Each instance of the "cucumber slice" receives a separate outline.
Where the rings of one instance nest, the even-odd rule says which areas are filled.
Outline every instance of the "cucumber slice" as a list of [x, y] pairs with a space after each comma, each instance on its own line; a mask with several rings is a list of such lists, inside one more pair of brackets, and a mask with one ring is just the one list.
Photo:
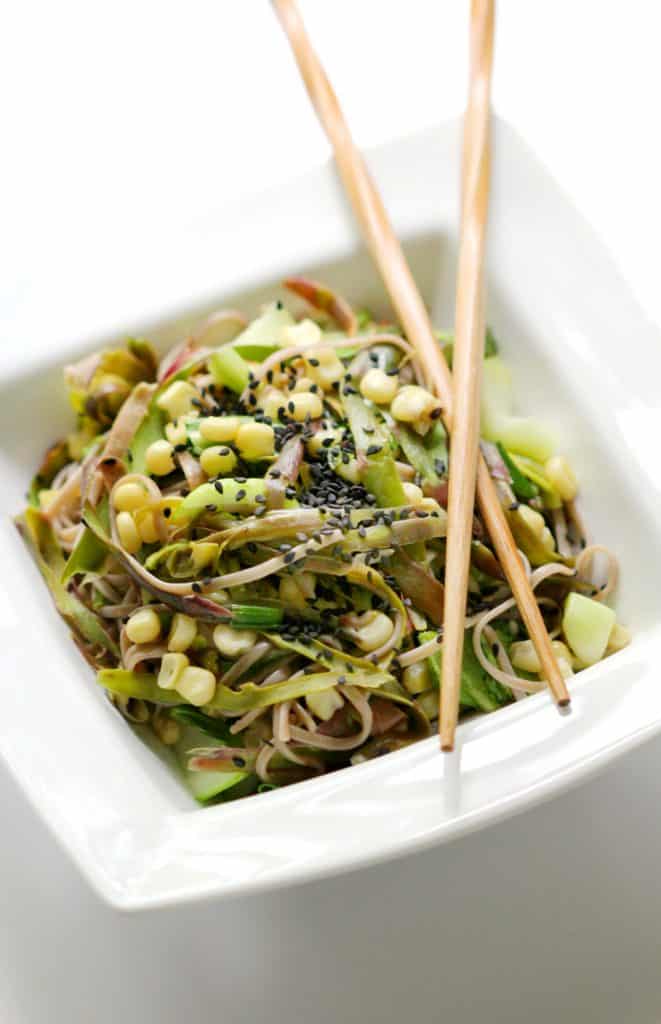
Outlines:
[[542, 423], [532, 418], [512, 415], [513, 401], [513, 389], [511, 375], [508, 367], [500, 357], [496, 356], [484, 360], [483, 379], [481, 405], [481, 433], [485, 439], [495, 442], [501, 442], [510, 452], [529, 457], [543, 464], [553, 453], [556, 447], [556, 439], [550, 430]]
[[291, 313], [280, 304], [274, 303], [266, 308], [262, 315], [258, 317], [233, 341], [231, 347], [246, 360], [261, 361], [282, 346], [282, 329], [295, 323]]
[[200, 730], [192, 726], [184, 726], [181, 730], [181, 735], [174, 749], [178, 764], [188, 787], [197, 801], [201, 803], [205, 803], [242, 782], [249, 777], [250, 773], [240, 771], [234, 772], [193, 772], [188, 770], [187, 766], [188, 752], [195, 747], [207, 747], [214, 744], [209, 736]]
[[570, 593], [566, 599], [562, 622], [564, 635], [572, 651], [583, 665], [591, 665], [599, 661], [605, 653], [611, 631], [616, 619], [615, 612], [603, 604], [576, 593]]

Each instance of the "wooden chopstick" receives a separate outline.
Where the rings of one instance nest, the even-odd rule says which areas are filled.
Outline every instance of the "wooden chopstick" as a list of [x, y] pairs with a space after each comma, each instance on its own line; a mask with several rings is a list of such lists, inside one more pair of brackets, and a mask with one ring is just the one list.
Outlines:
[[[351, 135], [332, 87], [313, 49], [294, 0], [273, 0], [313, 105], [332, 146], [339, 172], [371, 254], [381, 274], [395, 310], [408, 338], [418, 351], [429, 383], [443, 403], [443, 419], [447, 429], [452, 430], [452, 378], [442, 352], [434, 336], [430, 320], [378, 192]], [[543, 673], [558, 705], [569, 705], [569, 695], [554, 654], [548, 633], [484, 458], [479, 455], [477, 471], [477, 493], [480, 510], [492, 542], [542, 666]]]
[[448, 522], [446, 553], [443, 648], [439, 722], [441, 748], [447, 752], [453, 749], [459, 710], [466, 610], [479, 446], [480, 396], [484, 341], [483, 292], [483, 270], [489, 184], [489, 135], [491, 75], [492, 71], [494, 0], [472, 0], [471, 19], [469, 96], [464, 122], [462, 175], [462, 210], [456, 300], [453, 370], [454, 409], [449, 467]]

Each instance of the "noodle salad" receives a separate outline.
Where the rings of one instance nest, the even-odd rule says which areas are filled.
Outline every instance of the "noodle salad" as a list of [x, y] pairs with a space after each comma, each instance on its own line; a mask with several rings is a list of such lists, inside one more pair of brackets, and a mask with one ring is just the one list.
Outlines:
[[[315, 281], [293, 277], [284, 283], [311, 311], [295, 315], [278, 300], [250, 322], [238, 311], [217, 312], [159, 362], [151, 345], [140, 338], [87, 357], [64, 371], [76, 430], [47, 450], [17, 523], [83, 656], [118, 712], [171, 751], [195, 797], [203, 804], [261, 792], [379, 756], [426, 736], [437, 714], [442, 648], [448, 449], [441, 408], [415, 351], [395, 324], [376, 321], [368, 311], [355, 312], [341, 296]], [[575, 502], [578, 483], [544, 424], [514, 415], [511, 378], [490, 331], [486, 331], [481, 446], [548, 628], [562, 673], [567, 677], [626, 645], [631, 637], [605, 602], [617, 583], [617, 562], [604, 547], [589, 544]], [[477, 510], [474, 521], [461, 692], [462, 713], [487, 712], [545, 688], [537, 658]], [[452, 336], [438, 333], [438, 342], [451, 363]]]

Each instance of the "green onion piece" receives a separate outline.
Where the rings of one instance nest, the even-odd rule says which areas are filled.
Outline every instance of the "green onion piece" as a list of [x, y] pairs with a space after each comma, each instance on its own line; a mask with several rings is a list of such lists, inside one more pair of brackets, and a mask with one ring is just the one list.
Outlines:
[[278, 627], [283, 622], [284, 612], [282, 607], [233, 604], [230, 606], [232, 615], [231, 624], [234, 628], [241, 629], [268, 630]]
[[233, 346], [227, 345], [215, 351], [209, 358], [209, 368], [216, 383], [225, 387], [239, 394], [248, 386], [250, 369], [248, 364]]

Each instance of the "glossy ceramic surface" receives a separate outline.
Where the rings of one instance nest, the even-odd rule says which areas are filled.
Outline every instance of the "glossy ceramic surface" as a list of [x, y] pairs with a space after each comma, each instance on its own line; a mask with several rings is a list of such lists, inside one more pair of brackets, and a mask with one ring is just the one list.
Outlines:
[[[114, 714], [72, 644], [8, 518], [22, 506], [23, 493], [40, 453], [70, 422], [59, 371], [68, 358], [125, 334], [144, 333], [167, 346], [207, 309], [240, 302], [251, 314], [285, 273], [309, 271], [339, 286], [355, 303], [388, 308], [329, 166], [241, 207], [218, 213], [186, 247], [186, 260], [163, 270], [159, 287], [135, 288], [109, 323], [90, 317], [80, 344], [71, 344], [73, 317], [43, 322], [53, 341], [49, 365], [19, 350], [0, 387], [2, 493], [0, 497], [0, 615], [3, 711], [0, 721], [0, 752], [26, 793], [103, 898], [125, 910], [286, 884], [404, 853], [485, 825], [558, 792], [661, 728], [661, 692], [658, 681], [661, 633], [656, 575], [660, 552], [656, 512], [661, 494], [657, 439], [661, 423], [661, 348], [657, 330], [644, 318], [598, 242], [516, 136], [500, 122], [495, 129], [493, 195], [490, 229], [488, 318], [514, 371], [520, 407], [553, 422], [582, 479], [582, 509], [595, 537], [617, 550], [623, 567], [617, 614], [636, 631], [632, 646], [574, 681], [572, 712], [562, 717], [542, 694], [460, 727], [456, 755], [440, 757], [435, 738], [360, 767], [233, 804], [199, 810], [169, 771]], [[421, 287], [439, 325], [451, 322], [455, 253], [459, 134], [454, 122], [377, 150], [368, 157]]]

